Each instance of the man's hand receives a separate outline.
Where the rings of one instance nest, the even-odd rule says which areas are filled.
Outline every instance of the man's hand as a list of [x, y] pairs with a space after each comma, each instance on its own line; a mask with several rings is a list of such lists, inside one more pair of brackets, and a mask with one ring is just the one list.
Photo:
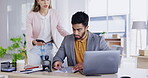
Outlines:
[[57, 70], [62, 68], [62, 62], [58, 61], [56, 61], [55, 63], [54, 61], [53, 68]]
[[78, 71], [78, 70], [82, 70], [83, 68], [83, 63], [80, 63], [76, 64], [73, 68], [73, 70]]

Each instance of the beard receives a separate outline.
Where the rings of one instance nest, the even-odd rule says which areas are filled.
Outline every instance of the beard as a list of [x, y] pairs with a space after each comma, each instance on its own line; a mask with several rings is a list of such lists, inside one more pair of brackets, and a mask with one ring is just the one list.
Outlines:
[[79, 36], [79, 38], [77, 38], [75, 37], [75, 40], [78, 40], [83, 38], [86, 32], [84, 31], [82, 34], [82, 36], [78, 35], [74, 35], [74, 36]]

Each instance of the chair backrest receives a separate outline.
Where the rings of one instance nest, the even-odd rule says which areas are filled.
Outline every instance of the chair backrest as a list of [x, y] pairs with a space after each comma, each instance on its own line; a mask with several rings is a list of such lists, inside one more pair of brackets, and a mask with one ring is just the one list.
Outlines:
[[123, 55], [123, 47], [122, 47], [119, 45], [112, 45], [111, 49], [114, 50], [120, 50], [120, 55]]

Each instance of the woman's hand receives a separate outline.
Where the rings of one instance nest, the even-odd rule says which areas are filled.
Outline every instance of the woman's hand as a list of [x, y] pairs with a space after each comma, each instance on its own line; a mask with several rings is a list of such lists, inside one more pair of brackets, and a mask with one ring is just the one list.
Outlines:
[[35, 40], [34, 40], [31, 42], [35, 45], [40, 46], [42, 46], [46, 44], [43, 42], [38, 42]]

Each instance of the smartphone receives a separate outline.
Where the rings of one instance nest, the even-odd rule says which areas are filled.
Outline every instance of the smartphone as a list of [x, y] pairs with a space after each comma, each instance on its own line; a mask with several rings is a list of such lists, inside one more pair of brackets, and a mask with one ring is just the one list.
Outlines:
[[42, 40], [38, 39], [35, 40], [38, 42], [46, 43]]

